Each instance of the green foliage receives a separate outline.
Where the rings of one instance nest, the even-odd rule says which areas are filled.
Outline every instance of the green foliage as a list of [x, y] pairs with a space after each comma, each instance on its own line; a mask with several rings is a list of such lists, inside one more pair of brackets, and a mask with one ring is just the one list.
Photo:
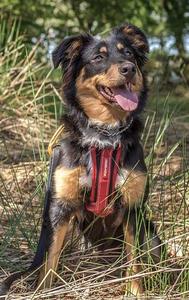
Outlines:
[[177, 1], [175, 0], [161, 1], [155, 0], [151, 1], [139, 0], [118, 0], [87, 0], [83, 1], [75, 0], [37, 0], [39, 1], [29, 0], [25, 1], [19, 0], [1, 0], [0, 7], [2, 14], [11, 17], [18, 17], [21, 21], [21, 32], [24, 32], [30, 41], [33, 37], [39, 38], [42, 32], [47, 39], [51, 38], [50, 28], [54, 30], [59, 38], [69, 34], [84, 31], [90, 31], [93, 33], [103, 32], [110, 29], [110, 28], [126, 21], [132, 22], [145, 30], [148, 35], [152, 37], [158, 37], [162, 39], [172, 34], [175, 38], [175, 46], [179, 49], [184, 48], [182, 44], [183, 34], [186, 33], [189, 27], [189, 4], [188, 0]]
[[181, 55], [184, 55], [185, 53], [184, 41], [183, 39], [185, 34], [189, 32], [189, 1], [187, 0], [178, 1], [176, 0], [164, 0], [163, 3], [163, 7], [165, 11], [166, 15], [166, 28], [168, 32], [168, 34], [172, 34], [175, 38], [175, 44]]
[[[47, 63], [49, 57], [49, 53], [61, 39], [68, 35], [75, 34], [83, 31], [87, 31], [93, 34], [99, 34], [103, 35], [113, 27], [126, 22], [134, 23], [145, 31], [149, 39], [152, 50], [152, 66], [149, 68], [153, 81], [155, 72], [157, 80], [166, 84], [170, 83], [174, 84], [175, 78], [185, 84], [189, 82], [188, 67], [189, 69], [189, 59], [186, 47], [186, 37], [189, 30], [189, 0], [184, 0], [180, 1], [174, 0], [154, 0], [150, 1], [142, 0], [87, 0], [83, 1], [75, 0], [40, 0], [36, 1], [32, 0], [3, 0], [0, 1], [1, 21], [2, 25], [6, 19], [5, 31], [6, 30], [10, 31], [16, 18], [20, 33], [24, 36], [25, 43], [27, 43], [28, 47], [32, 44], [40, 43], [41, 47], [38, 48], [37, 59]], [[1, 48], [4, 44], [6, 32], [0, 37]], [[156, 49], [153, 48], [154, 43], [156, 43]], [[171, 56], [169, 51], [173, 49]], [[158, 61], [160, 64], [156, 66]]]

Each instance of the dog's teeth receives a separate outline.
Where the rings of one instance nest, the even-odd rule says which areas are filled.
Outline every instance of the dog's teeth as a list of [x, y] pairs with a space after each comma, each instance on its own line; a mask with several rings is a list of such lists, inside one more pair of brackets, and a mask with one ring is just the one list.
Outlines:
[[109, 88], [107, 87], [105, 87], [105, 91], [108, 95], [109, 93]]
[[126, 86], [129, 92], [130, 90], [131, 92], [131, 84], [132, 83], [128, 82], [127, 81]]

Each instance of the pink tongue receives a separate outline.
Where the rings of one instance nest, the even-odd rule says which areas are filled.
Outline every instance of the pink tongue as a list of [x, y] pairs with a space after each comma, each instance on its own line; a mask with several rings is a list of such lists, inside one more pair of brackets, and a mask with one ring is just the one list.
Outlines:
[[137, 94], [126, 90], [127, 89], [116, 88], [112, 88], [112, 90], [114, 94], [115, 99], [120, 106], [126, 111], [132, 111], [136, 109], [138, 105], [138, 98]]

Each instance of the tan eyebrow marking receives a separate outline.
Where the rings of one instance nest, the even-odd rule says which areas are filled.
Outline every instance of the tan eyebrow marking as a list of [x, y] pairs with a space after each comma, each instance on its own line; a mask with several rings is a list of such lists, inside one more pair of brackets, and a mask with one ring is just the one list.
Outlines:
[[124, 48], [124, 45], [122, 43], [118, 43], [117, 46], [118, 50], [120, 50]]
[[100, 48], [99, 51], [99, 52], [103, 52], [107, 53], [108, 51], [106, 46], [104, 46]]

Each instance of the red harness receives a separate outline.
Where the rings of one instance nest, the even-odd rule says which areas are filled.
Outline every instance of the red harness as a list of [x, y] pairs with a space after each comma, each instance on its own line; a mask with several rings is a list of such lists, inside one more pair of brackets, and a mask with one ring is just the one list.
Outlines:
[[109, 204], [115, 195], [114, 194], [117, 175], [120, 161], [121, 151], [121, 145], [116, 148], [110, 147], [104, 149], [100, 149], [93, 147], [91, 148], [92, 168], [92, 187], [90, 197], [90, 202], [86, 204], [86, 209], [91, 212], [101, 217], [104, 217], [108, 215], [113, 212], [113, 207]]

